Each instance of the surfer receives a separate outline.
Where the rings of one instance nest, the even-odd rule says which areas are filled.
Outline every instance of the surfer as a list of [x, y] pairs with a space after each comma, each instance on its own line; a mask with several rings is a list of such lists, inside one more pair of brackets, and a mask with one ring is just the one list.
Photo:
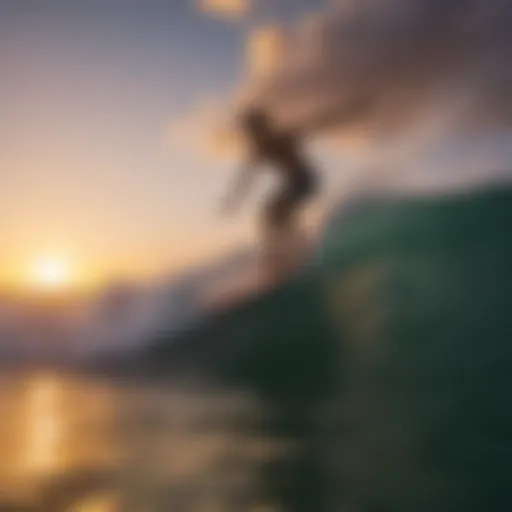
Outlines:
[[243, 167], [235, 187], [225, 206], [228, 211], [237, 206], [242, 196], [246, 193], [256, 169], [261, 165], [267, 165], [277, 172], [281, 180], [281, 185], [265, 204], [261, 222], [264, 240], [273, 242], [295, 230], [295, 218], [302, 206], [315, 195], [318, 189], [318, 177], [302, 152], [303, 141], [300, 135], [291, 131], [279, 130], [273, 126], [268, 114], [262, 108], [255, 108], [243, 114], [241, 121], [241, 129], [248, 139], [249, 147], [249, 156], [246, 163]]
[[330, 109], [328, 113], [301, 124], [301, 130], [287, 130], [276, 127], [266, 110], [260, 107], [254, 107], [243, 113], [240, 119], [240, 127], [248, 142], [248, 157], [239, 174], [232, 193], [224, 204], [225, 211], [232, 211], [237, 207], [242, 197], [246, 194], [256, 170], [265, 164], [277, 172], [281, 180], [281, 185], [265, 204], [262, 213], [261, 224], [264, 244], [275, 265], [284, 254], [292, 252], [302, 252], [305, 240], [295, 219], [300, 211], [319, 191], [319, 176], [303, 152], [306, 135], [311, 132], [321, 130], [331, 125], [344, 121], [349, 117], [359, 114], [362, 106], [361, 101], [340, 109]]

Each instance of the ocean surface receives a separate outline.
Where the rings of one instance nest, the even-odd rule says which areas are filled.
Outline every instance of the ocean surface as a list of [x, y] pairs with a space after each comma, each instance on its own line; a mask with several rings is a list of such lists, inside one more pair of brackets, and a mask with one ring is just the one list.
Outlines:
[[281, 428], [271, 428], [272, 407], [241, 389], [223, 389], [207, 384], [124, 381], [98, 377], [65, 374], [49, 370], [17, 371], [2, 372], [0, 379], [0, 511], [75, 512], [245, 511], [262, 512], [285, 510], [286, 493], [293, 495], [293, 468], [301, 449], [300, 442]]

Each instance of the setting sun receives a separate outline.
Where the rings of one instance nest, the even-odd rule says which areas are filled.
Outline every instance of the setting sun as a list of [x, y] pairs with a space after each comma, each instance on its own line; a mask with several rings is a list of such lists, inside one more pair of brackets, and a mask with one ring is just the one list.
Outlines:
[[52, 256], [53, 257], [43, 257], [35, 261], [30, 272], [30, 281], [37, 286], [46, 289], [60, 289], [68, 286], [72, 283], [73, 277], [72, 268], [68, 262], [61, 258]]

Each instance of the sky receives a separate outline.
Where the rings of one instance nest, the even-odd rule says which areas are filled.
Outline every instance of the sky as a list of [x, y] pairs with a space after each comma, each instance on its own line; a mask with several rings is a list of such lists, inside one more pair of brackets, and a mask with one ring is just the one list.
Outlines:
[[66, 275], [84, 283], [170, 274], [257, 241], [257, 208], [271, 182], [264, 177], [245, 208], [235, 217], [222, 217], [219, 206], [238, 163], [235, 152], [218, 151], [219, 134], [230, 135], [229, 119], [239, 101], [251, 97], [269, 107], [278, 121], [289, 122], [303, 130], [312, 117], [335, 113], [337, 130], [309, 148], [312, 161], [321, 171], [324, 184], [316, 215], [346, 190], [368, 185], [413, 191], [440, 190], [492, 178], [493, 169], [509, 168], [512, 76], [510, 69], [512, 3], [506, 0], [242, 0], [3, 0], [0, 4], [0, 242], [0, 285], [19, 285], [28, 280], [51, 281]]
[[34, 259], [52, 256], [66, 258], [84, 281], [99, 281], [123, 276], [138, 277], [174, 271], [254, 239], [254, 202], [237, 217], [228, 219], [218, 216], [218, 205], [235, 161], [218, 162], [196, 153], [169, 133], [200, 104], [218, 104], [235, 90], [248, 69], [247, 38], [254, 29], [268, 21], [289, 19], [321, 5], [318, 1], [260, 1], [248, 16], [249, 0], [5, 0], [0, 3], [0, 65], [3, 73], [0, 83], [0, 241], [0, 283], [21, 283]]

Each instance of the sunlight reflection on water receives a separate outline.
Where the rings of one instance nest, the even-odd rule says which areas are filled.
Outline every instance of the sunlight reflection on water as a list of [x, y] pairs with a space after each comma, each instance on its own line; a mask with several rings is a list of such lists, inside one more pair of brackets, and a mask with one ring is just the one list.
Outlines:
[[106, 494], [104, 495], [96, 496], [86, 499], [77, 506], [73, 508], [70, 512], [117, 512], [119, 504], [117, 496], [113, 495]]
[[257, 484], [262, 462], [281, 456], [292, 448], [282, 440], [265, 438], [257, 426], [264, 416], [260, 406], [251, 396], [236, 392], [221, 392], [211, 389], [180, 390], [164, 386], [118, 383], [46, 373], [35, 375], [14, 375], [0, 377], [0, 410], [9, 425], [0, 428], [0, 450], [7, 455], [0, 464], [0, 511], [25, 510], [33, 512], [154, 512], [185, 509], [192, 511], [277, 511], [260, 491]]
[[27, 472], [46, 473], [53, 472], [57, 470], [61, 461], [62, 452], [58, 449], [64, 435], [63, 428], [63, 415], [60, 409], [60, 402], [62, 390], [58, 380], [54, 376], [36, 376], [28, 384], [26, 397], [27, 409], [25, 414], [27, 431], [25, 445], [25, 451], [22, 455], [22, 466]]

